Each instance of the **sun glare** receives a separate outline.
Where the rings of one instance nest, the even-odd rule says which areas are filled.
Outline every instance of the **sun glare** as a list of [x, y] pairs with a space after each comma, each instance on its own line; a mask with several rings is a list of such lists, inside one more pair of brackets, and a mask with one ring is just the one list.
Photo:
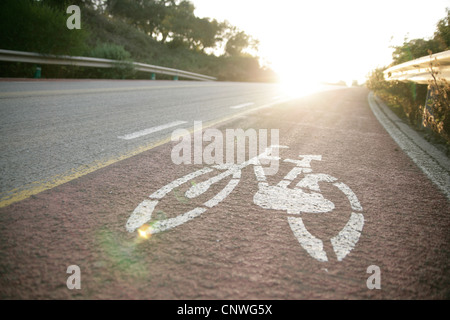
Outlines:
[[138, 229], [138, 233], [141, 238], [146, 239], [150, 238], [151, 234], [151, 227], [149, 225], [145, 224]]
[[320, 90], [320, 81], [314, 77], [310, 75], [293, 72], [279, 72], [280, 78], [280, 88], [283, 94], [290, 98], [297, 98], [312, 94]]

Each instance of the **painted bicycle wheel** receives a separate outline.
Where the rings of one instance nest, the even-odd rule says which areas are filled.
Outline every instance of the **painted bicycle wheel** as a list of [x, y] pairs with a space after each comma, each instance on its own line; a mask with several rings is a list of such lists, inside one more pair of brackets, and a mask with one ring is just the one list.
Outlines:
[[[308, 231], [300, 214], [307, 213], [325, 213], [333, 211], [335, 207], [334, 203], [324, 198], [319, 187], [319, 183], [330, 183], [341, 191], [348, 200], [352, 211], [349, 220], [336, 236], [332, 237], [330, 240], [338, 261], [342, 261], [350, 252], [354, 248], [360, 237], [364, 222], [363, 210], [354, 192], [345, 184], [337, 181], [338, 179], [327, 174], [319, 173], [311, 173], [308, 162], [308, 167], [296, 167], [280, 181], [277, 185], [273, 186], [268, 185], [262, 178], [258, 184], [258, 190], [253, 199], [255, 204], [265, 209], [286, 211], [289, 224], [295, 236], [300, 244], [311, 256], [319, 261], [324, 262], [328, 261], [327, 255], [324, 249], [323, 241]], [[292, 188], [288, 187], [295, 178], [302, 173], [306, 173], [302, 179]], [[321, 156], [308, 156], [310, 159], [321, 160]], [[299, 162], [287, 159], [286, 162]]]
[[[209, 209], [215, 206], [227, 197], [234, 189], [240, 181], [241, 169], [237, 166], [230, 166], [227, 171], [220, 172], [216, 175], [202, 182], [192, 185], [185, 193], [185, 197], [191, 199], [195, 198], [204, 193], [214, 184], [230, 176], [231, 178], [223, 189], [201, 205], [178, 215], [176, 217], [163, 219], [153, 219], [153, 215], [158, 204], [164, 197], [175, 189], [183, 185], [188, 184], [195, 179], [213, 172], [218, 168], [223, 168], [223, 166], [214, 166], [210, 168], [207, 167], [188, 174], [167, 184], [152, 194], [135, 208], [128, 220], [126, 224], [126, 228], [130, 233], [138, 229], [140, 234], [144, 237], [174, 228], [187, 222], [199, 216]], [[143, 230], [139, 228], [149, 223]]]

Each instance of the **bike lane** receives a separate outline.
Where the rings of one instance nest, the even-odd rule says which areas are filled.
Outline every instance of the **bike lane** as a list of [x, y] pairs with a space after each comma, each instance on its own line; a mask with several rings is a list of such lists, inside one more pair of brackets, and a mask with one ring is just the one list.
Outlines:
[[[167, 231], [151, 235], [146, 239], [126, 230], [126, 223], [135, 208], [152, 194], [171, 182], [206, 165], [175, 165], [171, 158], [171, 152], [176, 143], [165, 144], [9, 206], [0, 209], [0, 288], [1, 298], [100, 299], [393, 299], [448, 298], [449, 268], [449, 205], [447, 200], [396, 144], [375, 118], [367, 104], [367, 91], [362, 88], [325, 92], [247, 114], [221, 124], [218, 129], [279, 129], [280, 144], [290, 147], [280, 149], [280, 159], [300, 159], [298, 155], [321, 155], [321, 160], [311, 161], [311, 170], [335, 177], [353, 191], [360, 205], [364, 224], [354, 227], [362, 232], [349, 253], [340, 259], [331, 241], [347, 225], [354, 209], [343, 192], [331, 183], [320, 183], [320, 193], [334, 204], [333, 212], [296, 214], [282, 209], [269, 209], [255, 203], [254, 195], [259, 191], [253, 165], [243, 168], [238, 183], [232, 192], [219, 203], [195, 218]], [[163, 220], [197, 208], [220, 192], [233, 177], [228, 177], [215, 184], [205, 193], [194, 199], [185, 197], [185, 191], [217, 173], [196, 177], [175, 188], [163, 198], [153, 212], [153, 218]], [[322, 242], [327, 261], [322, 261], [312, 254], [317, 249], [305, 250], [291, 227], [288, 219], [301, 217], [304, 228]], [[68, 290], [66, 283], [69, 276], [66, 271], [70, 265], [79, 265], [81, 273], [81, 289]], [[366, 272], [370, 265], [379, 266], [381, 289], [368, 290], [367, 279], [372, 275]], [[277, 185], [295, 165], [281, 161], [278, 174], [266, 177], [269, 185]]]

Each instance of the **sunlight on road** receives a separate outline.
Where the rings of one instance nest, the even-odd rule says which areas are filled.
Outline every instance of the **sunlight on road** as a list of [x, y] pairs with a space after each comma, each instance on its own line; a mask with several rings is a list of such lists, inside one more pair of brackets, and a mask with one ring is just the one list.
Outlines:
[[318, 80], [305, 77], [300, 77], [295, 74], [288, 74], [281, 76], [280, 82], [281, 90], [283, 94], [290, 98], [297, 98], [309, 95], [320, 91], [322, 86]]

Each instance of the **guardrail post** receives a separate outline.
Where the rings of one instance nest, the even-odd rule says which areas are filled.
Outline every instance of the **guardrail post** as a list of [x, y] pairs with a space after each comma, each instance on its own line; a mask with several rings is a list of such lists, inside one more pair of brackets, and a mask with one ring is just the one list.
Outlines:
[[41, 78], [41, 68], [40, 66], [36, 66], [36, 69], [34, 74], [34, 78], [38, 79]]
[[[433, 98], [431, 94], [432, 89], [433, 91], [433, 86], [429, 87], [427, 92], [427, 96], [425, 99], [425, 104], [423, 108], [422, 118], [420, 124], [420, 128], [425, 130], [431, 133], [431, 129], [428, 127], [428, 123], [429, 122], [425, 121], [427, 116], [433, 116]], [[426, 124], [423, 123], [425, 122]]]

